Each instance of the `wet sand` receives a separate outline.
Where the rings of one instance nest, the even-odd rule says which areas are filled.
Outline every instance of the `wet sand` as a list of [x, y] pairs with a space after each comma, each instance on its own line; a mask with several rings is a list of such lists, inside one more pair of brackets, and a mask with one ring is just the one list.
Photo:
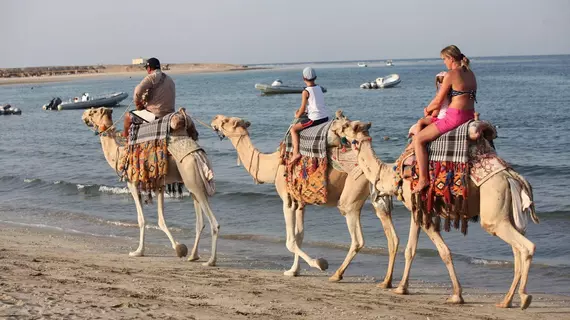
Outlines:
[[[494, 304], [502, 299], [502, 295], [471, 288], [464, 289], [465, 304], [460, 306], [444, 304], [451, 289], [440, 285], [415, 281], [411, 284], [409, 296], [400, 296], [379, 288], [371, 278], [347, 277], [340, 283], [328, 283], [326, 274], [313, 272], [294, 278], [284, 277], [280, 271], [252, 270], [238, 267], [240, 259], [229, 251], [219, 254], [218, 267], [208, 267], [176, 258], [172, 249], [162, 245], [147, 245], [146, 257], [130, 258], [127, 253], [137, 245], [136, 240], [65, 233], [57, 230], [34, 228], [0, 223], [0, 318], [15, 319], [153, 319], [431, 319], [570, 319], [570, 297], [540, 294], [534, 294], [533, 304], [527, 310], [495, 308]], [[209, 258], [202, 253], [202, 262]], [[513, 303], [518, 307], [518, 295]]]

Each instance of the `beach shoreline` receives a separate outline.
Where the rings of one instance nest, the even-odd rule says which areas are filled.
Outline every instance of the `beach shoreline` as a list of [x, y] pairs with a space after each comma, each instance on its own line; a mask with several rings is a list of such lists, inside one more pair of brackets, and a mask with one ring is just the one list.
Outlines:
[[[377, 287], [373, 279], [362, 277], [346, 277], [341, 283], [330, 283], [324, 274], [306, 271], [301, 277], [284, 277], [281, 271], [261, 270], [238, 267], [240, 257], [229, 252], [219, 254], [218, 267], [207, 267], [174, 257], [174, 251], [165, 245], [147, 244], [146, 257], [132, 258], [127, 254], [136, 244], [132, 239], [107, 237], [64, 232], [60, 230], [26, 226], [0, 222], [0, 317], [17, 318], [63, 318], [135, 319], [146, 318], [193, 319], [424, 319], [546, 319], [570, 313], [567, 296], [535, 294], [532, 305], [527, 310], [495, 308], [494, 304], [502, 299], [503, 293], [489, 293], [483, 290], [470, 288], [464, 290], [465, 305], [448, 305], [443, 303], [450, 293], [449, 287], [422, 282], [413, 282], [408, 296], [400, 296]], [[512, 303], [518, 307], [518, 294]], [[203, 253], [201, 261], [206, 261], [208, 255]]]
[[[126, 65], [108, 65], [104, 68], [100, 69], [95, 73], [85, 73], [58, 75], [27, 76], [19, 77], [0, 77], [0, 85], [25, 84], [61, 82], [109, 77], [123, 77], [134, 76], [143, 77], [148, 73], [141, 67]], [[169, 69], [164, 71], [169, 74], [188, 74], [211, 73], [242, 71], [265, 69], [268, 68], [250, 67], [242, 65], [230, 64], [204, 63], [190, 63], [188, 64], [177, 64], [169, 65]], [[40, 69], [46, 69], [49, 67], [37, 68]]]

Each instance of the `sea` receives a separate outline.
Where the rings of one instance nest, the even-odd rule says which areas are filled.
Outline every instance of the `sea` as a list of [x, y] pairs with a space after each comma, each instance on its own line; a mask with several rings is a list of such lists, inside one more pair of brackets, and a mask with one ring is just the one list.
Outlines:
[[[22, 116], [0, 116], [0, 222], [4, 223], [131, 240], [133, 251], [138, 243], [137, 215], [131, 195], [104, 159], [99, 139], [81, 120], [82, 110], [43, 111], [41, 106], [57, 95], [66, 100], [86, 92], [92, 96], [121, 91], [129, 93], [129, 98], [113, 110], [115, 121], [131, 106], [132, 94], [142, 75], [93, 78], [64, 82], [0, 85], [0, 104], [8, 103], [23, 110]], [[540, 224], [529, 223], [527, 236], [537, 247], [530, 273], [528, 287], [529, 292], [570, 295], [570, 139], [568, 135], [570, 120], [570, 55], [552, 56], [474, 57], [471, 62], [478, 81], [476, 111], [498, 128], [498, 137], [495, 143], [499, 154], [532, 184]], [[381, 160], [394, 161], [405, 147], [408, 128], [422, 115], [422, 108], [428, 105], [435, 93], [435, 75], [446, 68], [440, 59], [418, 59], [414, 60], [394, 60], [394, 66], [388, 68], [383, 61], [367, 61], [368, 67], [357, 67], [357, 61], [323, 62], [261, 65], [267, 69], [246, 71], [202, 74], [172, 74], [176, 87], [176, 105], [185, 108], [196, 119], [208, 124], [216, 114], [241, 117], [251, 122], [250, 134], [256, 147], [267, 153], [275, 152], [301, 101], [301, 94], [264, 96], [254, 89], [254, 83], [270, 83], [279, 78], [284, 84], [302, 85], [302, 68], [313, 65], [318, 75], [317, 83], [327, 88], [325, 102], [331, 115], [340, 108], [353, 120], [370, 121], [374, 147]], [[217, 192], [211, 199], [212, 208], [220, 224], [219, 255], [239, 258], [240, 267], [286, 271], [292, 263], [292, 254], [285, 248], [285, 227], [281, 204], [273, 185], [256, 185], [245, 169], [237, 164], [235, 151], [228, 139], [222, 141], [208, 128], [199, 126], [201, 144], [213, 163]], [[467, 293], [470, 287], [493, 292], [506, 292], [510, 286], [513, 272], [513, 256], [509, 245], [487, 233], [476, 223], [470, 223], [467, 237], [456, 230], [442, 234], [451, 250], [459, 278]], [[331, 267], [325, 274], [331, 275], [342, 262], [351, 242], [344, 218], [336, 208], [310, 206], [306, 209], [304, 249], [310, 256], [327, 258]], [[354, 258], [345, 275], [381, 281], [387, 268], [387, 243], [380, 223], [368, 201], [361, 212], [366, 247]], [[449, 275], [434, 245], [422, 233], [411, 273], [411, 281], [421, 281], [450, 287]], [[168, 197], [165, 206], [166, 220], [176, 240], [191, 246], [193, 242], [195, 217], [191, 196], [180, 198]], [[409, 212], [395, 200], [393, 219], [401, 242], [395, 272], [395, 286], [402, 276], [410, 216]], [[168, 239], [157, 226], [156, 203], [144, 206], [148, 227], [147, 242], [170, 247]], [[394, 73], [399, 74], [402, 82], [394, 88], [373, 90], [359, 89], [360, 84]], [[200, 248], [200, 256], [207, 259], [210, 253], [210, 234], [207, 225]], [[304, 271], [310, 268], [303, 262]]]

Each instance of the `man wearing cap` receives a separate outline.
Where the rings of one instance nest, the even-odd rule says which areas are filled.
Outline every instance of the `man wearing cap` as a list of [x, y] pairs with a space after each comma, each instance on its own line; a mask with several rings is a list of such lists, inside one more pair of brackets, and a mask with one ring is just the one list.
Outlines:
[[[148, 74], [135, 89], [134, 94], [134, 102], [137, 110], [131, 113], [148, 122], [160, 118], [175, 111], [175, 85], [173, 79], [161, 71], [159, 59], [151, 58], [146, 61], [145, 67]], [[125, 117], [123, 135], [127, 138], [133, 115], [127, 114]]]

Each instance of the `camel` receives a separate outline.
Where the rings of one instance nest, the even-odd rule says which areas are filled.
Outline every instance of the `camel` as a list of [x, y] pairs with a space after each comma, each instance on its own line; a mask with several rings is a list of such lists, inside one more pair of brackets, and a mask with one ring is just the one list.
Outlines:
[[[530, 184], [519, 174], [510, 168], [496, 174], [478, 187], [471, 180], [468, 189], [468, 218], [480, 215], [480, 223], [483, 229], [492, 235], [497, 236], [512, 246], [514, 257], [514, 277], [511, 287], [502, 301], [495, 306], [505, 308], [512, 308], [512, 299], [517, 286], [519, 286], [519, 294], [521, 301], [520, 308], [524, 310], [529, 306], [532, 300], [532, 296], [527, 294], [526, 288], [529, 270], [536, 246], [524, 236], [523, 232], [519, 232], [513, 224], [512, 201], [512, 195], [507, 178], [513, 178], [521, 182], [522, 186], [532, 199], [532, 189]], [[344, 125], [338, 134], [359, 147], [353, 149], [357, 154], [358, 162], [367, 178], [374, 186], [380, 194], [397, 195], [397, 188], [394, 182], [397, 178], [393, 164], [385, 164], [376, 155], [372, 147], [368, 130], [371, 124], [354, 121]], [[411, 266], [416, 251], [420, 227], [424, 230], [437, 248], [441, 257], [447, 268], [453, 285], [453, 295], [448, 299], [449, 303], [460, 304], [464, 302], [462, 295], [462, 288], [456, 276], [451, 254], [439, 231], [435, 230], [433, 223], [429, 228], [418, 225], [412, 217], [410, 224], [409, 238], [405, 252], [405, 267], [403, 276], [399, 285], [393, 292], [400, 294], [408, 294], [408, 285]], [[404, 180], [403, 191], [403, 202], [407, 209], [412, 211], [410, 180]], [[530, 215], [534, 222], [539, 223], [532, 204]]]
[[[290, 269], [284, 272], [284, 276], [296, 276], [300, 274], [300, 257], [312, 267], [322, 270], [328, 269], [328, 263], [324, 258], [313, 259], [301, 249], [304, 236], [304, 206], [298, 203], [287, 193], [285, 173], [286, 169], [281, 160], [280, 151], [269, 154], [262, 153], [255, 148], [251, 140], [247, 129], [251, 124], [239, 118], [218, 115], [210, 122], [213, 129], [229, 139], [237, 151], [238, 158], [256, 182], [275, 184], [276, 190], [283, 203], [283, 209], [286, 226], [286, 248], [294, 254], [294, 261]], [[366, 178], [362, 175], [356, 179], [349, 177], [347, 173], [335, 170], [329, 166], [327, 174], [328, 178], [327, 190], [328, 194], [328, 200], [325, 206], [336, 206], [345, 218], [351, 238], [351, 244], [348, 254], [339, 268], [329, 279], [329, 281], [341, 281], [346, 269], [355, 256], [364, 245], [360, 221], [361, 208], [370, 194], [370, 185]], [[392, 285], [392, 274], [399, 240], [395, 232], [390, 213], [384, 206], [373, 201], [375, 211], [381, 222], [388, 240], [389, 254], [389, 260], [388, 269], [383, 282], [378, 286], [389, 289]], [[330, 143], [331, 130], [329, 130], [329, 149], [339, 144], [337, 138], [335, 143]], [[342, 120], [338, 118], [332, 126], [338, 125]]]
[[[210, 223], [212, 238], [211, 258], [202, 265], [211, 266], [216, 265], [217, 240], [220, 227], [210, 207], [208, 196], [203, 182], [197, 170], [197, 163], [194, 157], [188, 156], [179, 162], [170, 157], [168, 165], [168, 173], [166, 179], [166, 184], [182, 181], [191, 194], [194, 201], [194, 206], [196, 217], [196, 232], [194, 246], [187, 261], [199, 261], [198, 246], [201, 234], [205, 226], [203, 220], [204, 212]], [[99, 136], [105, 158], [109, 165], [119, 174], [118, 162], [125, 152], [125, 148], [117, 142], [118, 135], [115, 130], [112, 119], [112, 109], [102, 107], [95, 109], [89, 109], [84, 112], [82, 118], [86, 125], [94, 128]], [[139, 247], [134, 251], [128, 254], [132, 257], [140, 257], [144, 255], [145, 228], [146, 224], [141, 203], [141, 195], [133, 183], [127, 182], [128, 187], [134, 199], [137, 212], [140, 231]], [[154, 191], [158, 199], [158, 227], [167, 235], [179, 258], [186, 256], [188, 251], [185, 245], [175, 241], [166, 224], [163, 211], [164, 195], [164, 187]], [[176, 129], [181, 126], [173, 119], [171, 126]], [[173, 134], [178, 133], [184, 135], [186, 129], [182, 128], [182, 133], [177, 129]]]

